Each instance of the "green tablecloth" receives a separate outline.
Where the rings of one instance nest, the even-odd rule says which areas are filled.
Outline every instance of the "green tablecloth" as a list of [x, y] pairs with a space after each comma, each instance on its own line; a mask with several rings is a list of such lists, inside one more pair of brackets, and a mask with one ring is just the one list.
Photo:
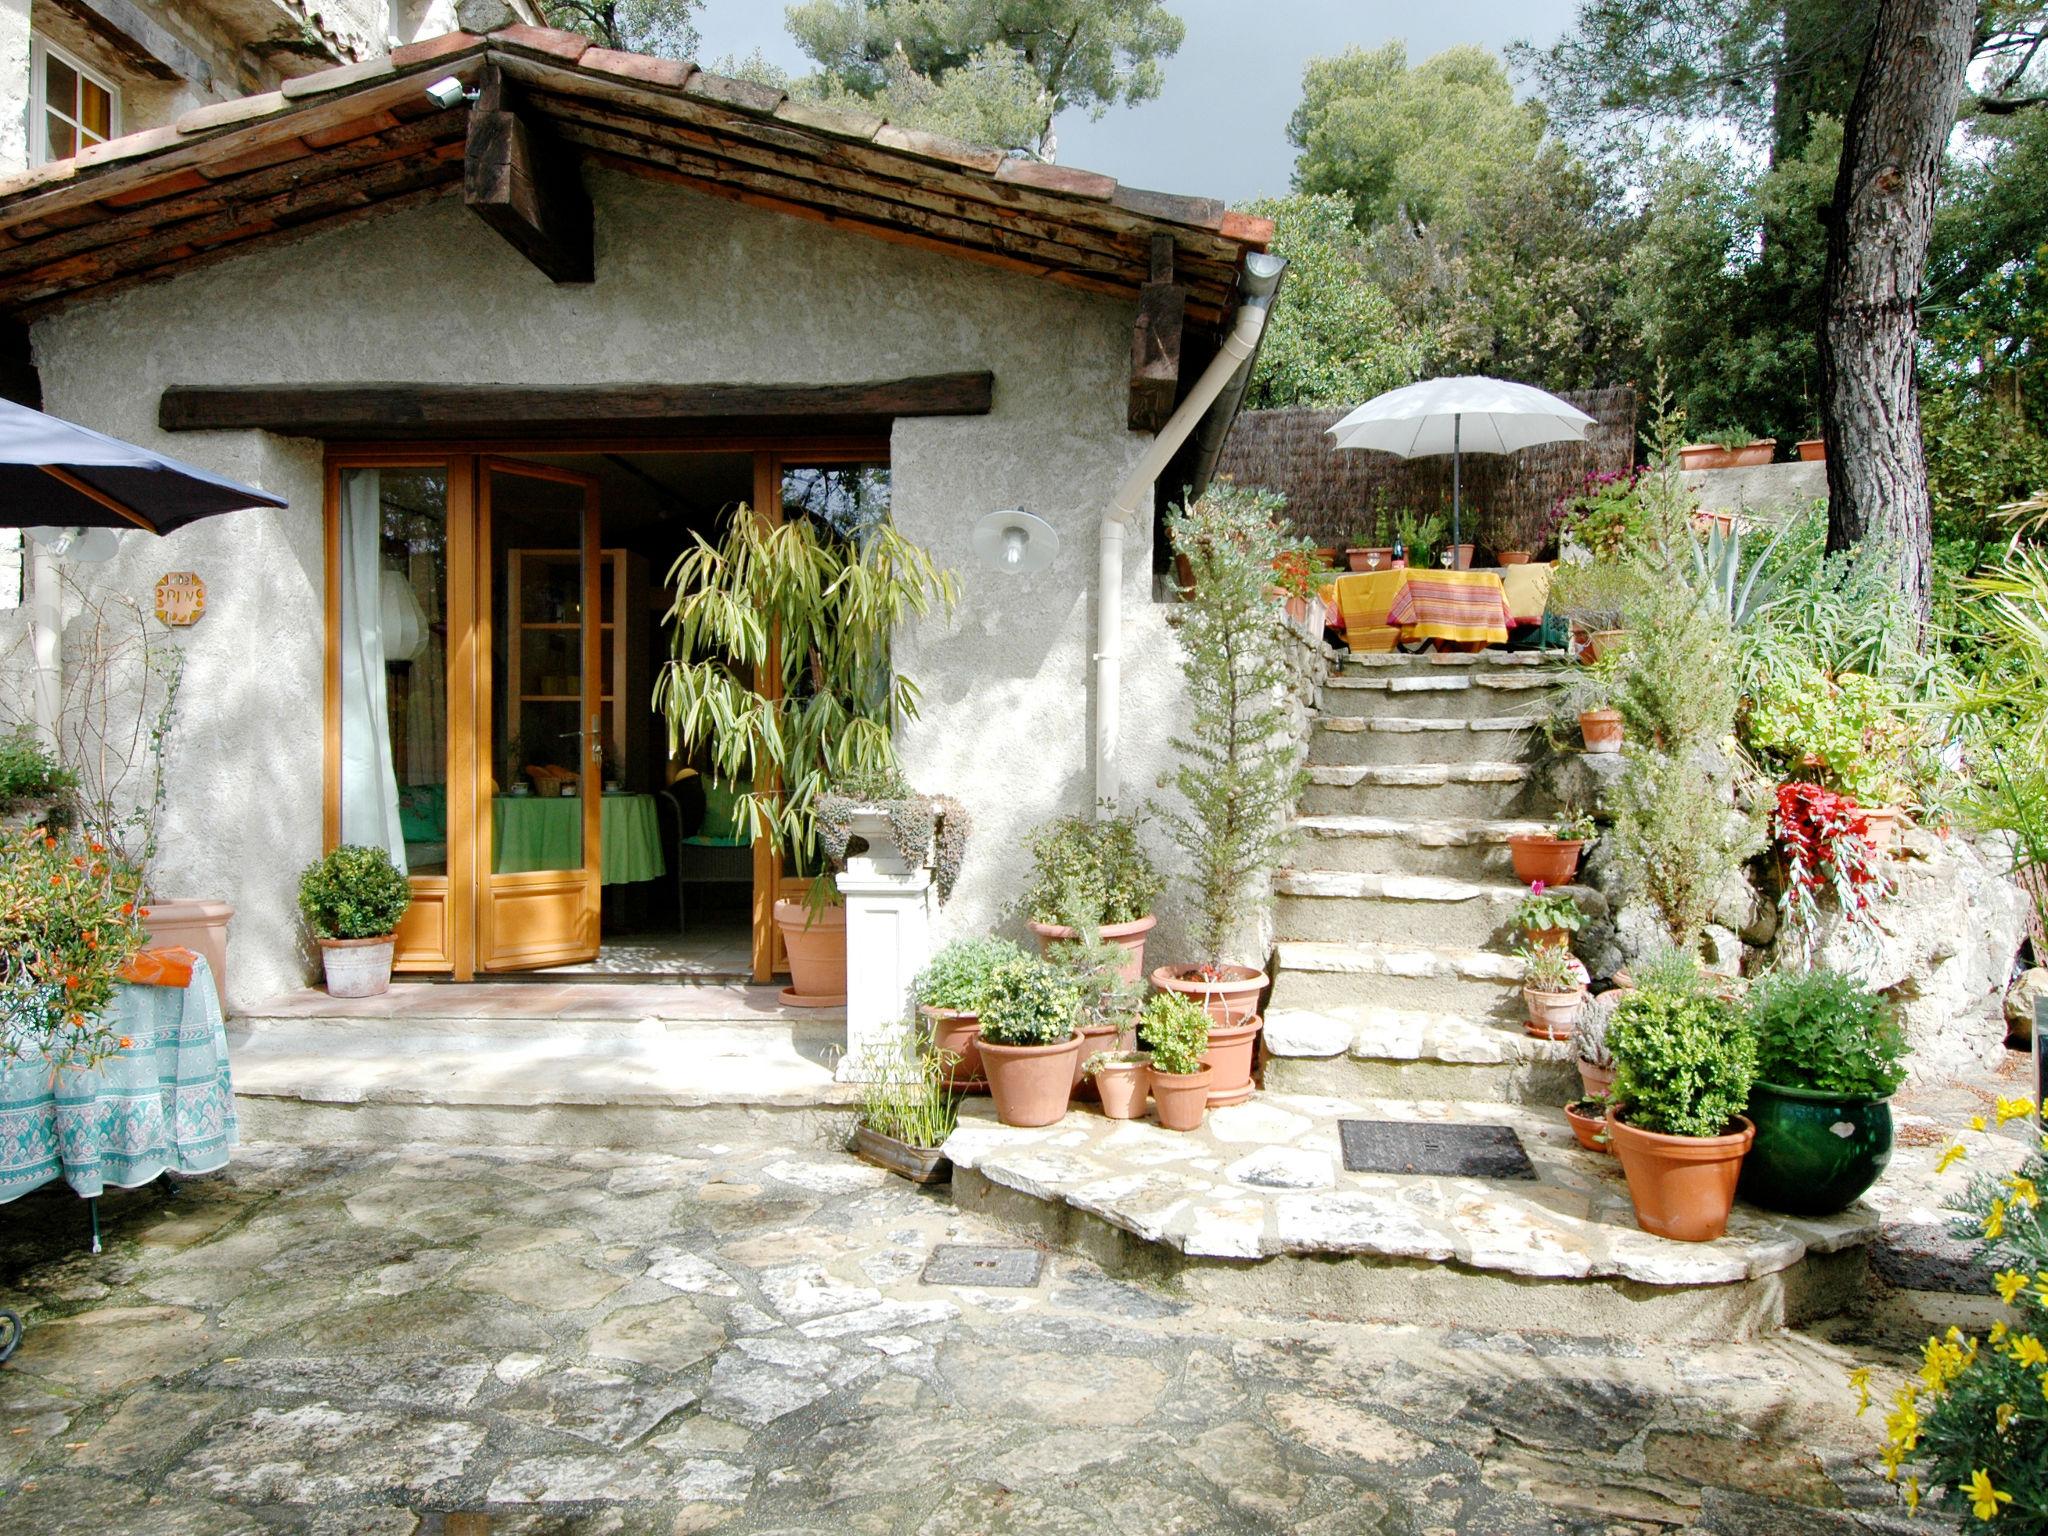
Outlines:
[[[582, 868], [580, 835], [582, 804], [579, 798], [498, 796], [493, 798], [493, 871], [497, 874]], [[607, 886], [660, 878], [666, 873], [655, 797], [643, 794], [606, 794], [602, 798], [601, 882]]]

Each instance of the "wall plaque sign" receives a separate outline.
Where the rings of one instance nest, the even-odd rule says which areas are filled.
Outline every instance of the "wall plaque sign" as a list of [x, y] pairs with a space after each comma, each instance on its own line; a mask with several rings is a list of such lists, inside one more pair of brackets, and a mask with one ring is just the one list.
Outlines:
[[155, 616], [168, 627], [188, 627], [196, 623], [204, 614], [206, 606], [206, 589], [203, 581], [196, 572], [168, 572], [160, 578], [155, 589]]

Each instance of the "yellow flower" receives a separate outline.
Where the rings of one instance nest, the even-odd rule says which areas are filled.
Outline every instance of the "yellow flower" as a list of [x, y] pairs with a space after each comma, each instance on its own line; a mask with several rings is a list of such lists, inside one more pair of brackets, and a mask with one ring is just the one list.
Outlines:
[[1971, 1130], [1982, 1133], [1987, 1131], [1987, 1122], [1982, 1115], [1971, 1116], [1968, 1125]]
[[1904, 1493], [1904, 1501], [1910, 1513], [1917, 1513], [1917, 1508], [1920, 1501], [1920, 1492], [1917, 1477], [1908, 1481]]
[[1979, 1468], [1967, 1483], [1957, 1490], [1972, 1500], [1973, 1511], [1978, 1519], [1988, 1521], [2000, 1514], [2000, 1505], [2012, 1503], [2012, 1495], [1994, 1489], [1986, 1470]]
[[1858, 1406], [1856, 1411], [1859, 1416], [1867, 1410], [1870, 1403], [1869, 1386], [1870, 1372], [1868, 1368], [1858, 1368], [1849, 1372], [1848, 1383], [1857, 1392]]
[[2001, 1096], [1997, 1101], [1996, 1116], [1998, 1124], [2002, 1126], [2012, 1120], [2028, 1117], [2034, 1112], [2035, 1105], [2026, 1098], [2009, 1099]]
[[2028, 1287], [2030, 1282], [2028, 1277], [2020, 1272], [2007, 1270], [1999, 1272], [1994, 1279], [1994, 1285], [2001, 1300], [2010, 1306]]
[[2048, 1364], [2048, 1347], [2044, 1347], [2039, 1338], [2031, 1334], [2024, 1334], [2019, 1337], [2012, 1351], [2012, 1357], [2022, 1365], [2031, 1368]]
[[1956, 1143], [1947, 1148], [1937, 1160], [1936, 1173], [1944, 1173], [1956, 1162], [1966, 1157], [1966, 1148], [1960, 1143]]
[[2002, 1343], [2008, 1332], [2008, 1325], [2001, 1321], [1993, 1324], [1988, 1340], [1995, 1346]]
[[2008, 1429], [2013, 1418], [2017, 1415], [2018, 1409], [2016, 1404], [2008, 1403], [2002, 1403], [1997, 1406], [1995, 1414], [1997, 1432], [2003, 1434]]
[[2014, 1199], [2032, 1209], [2038, 1205], [2039, 1197], [2036, 1185], [2032, 1180], [2015, 1173], [2008, 1176], [2005, 1181]]
[[2003, 1235], [2005, 1228], [2006, 1202], [2002, 1199], [1992, 1201], [1988, 1214], [1983, 1221], [1982, 1231], [1985, 1239], [1996, 1239]]

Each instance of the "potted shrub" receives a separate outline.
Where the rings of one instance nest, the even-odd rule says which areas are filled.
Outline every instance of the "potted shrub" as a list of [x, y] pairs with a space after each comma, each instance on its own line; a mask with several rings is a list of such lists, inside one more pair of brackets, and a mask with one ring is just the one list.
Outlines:
[[1140, 1035], [1151, 1054], [1151, 1089], [1157, 1121], [1165, 1129], [1190, 1132], [1200, 1127], [1211, 1099], [1211, 1063], [1204, 1054], [1210, 1038], [1211, 1022], [1208, 1012], [1184, 995], [1168, 992], [1153, 996], [1140, 1020]]
[[1754, 1204], [1795, 1215], [1825, 1215], [1844, 1209], [1874, 1184], [1888, 1162], [1893, 1144], [1889, 1098], [1905, 1079], [1906, 1038], [1888, 1003], [1848, 975], [1824, 968], [1800, 974], [1783, 972], [1764, 979], [1748, 993], [1746, 1013], [1757, 1047], [1757, 1068], [1747, 1110], [1757, 1133], [1742, 1170], [1741, 1194]]
[[1431, 556], [1448, 531], [1450, 518], [1442, 512], [1422, 513], [1405, 510], [1395, 514], [1393, 551], [1395, 563], [1418, 568], [1428, 568], [1432, 563]]
[[1614, 1009], [1623, 993], [1617, 990], [1604, 993], [1590, 999], [1581, 1011], [1572, 1035], [1576, 1064], [1586, 1097], [1605, 1100], [1611, 1091], [1614, 1079], [1614, 1062], [1605, 1042]]
[[1706, 441], [1682, 446], [1678, 449], [1680, 469], [1720, 469], [1766, 465], [1771, 464], [1776, 448], [1775, 439], [1755, 439], [1745, 430], [1736, 429], [1712, 434]]
[[1612, 1143], [1606, 1132], [1607, 1102], [1602, 1096], [1590, 1096], [1565, 1104], [1564, 1112], [1575, 1138], [1584, 1149], [1612, 1156]]
[[[1589, 665], [1620, 650], [1625, 641], [1624, 625], [1628, 609], [1642, 596], [1646, 579], [1634, 565], [1619, 558], [1559, 560], [1553, 573], [1545, 611], [1571, 632], [1578, 647], [1578, 660]], [[1631, 539], [1641, 538], [1639, 522], [1625, 535]]]
[[1639, 1225], [1647, 1232], [1681, 1241], [1709, 1241], [1723, 1234], [1736, 1191], [1742, 1159], [1754, 1137], [1754, 1126], [1740, 1113], [1749, 1100], [1756, 1059], [1756, 1044], [1735, 1007], [1703, 989], [1645, 985], [1625, 995], [1616, 1006], [1606, 1039], [1617, 1068], [1607, 1130], [1627, 1180]]
[[957, 1098], [949, 1081], [956, 1063], [949, 1054], [926, 1044], [920, 1047], [907, 1043], [902, 1055], [879, 1072], [864, 1079], [851, 1148], [857, 1157], [923, 1185], [949, 1180], [952, 1166], [940, 1150], [957, 1123]]
[[[0, 1016], [7, 1024], [0, 1046], [0, 1065], [37, 1052], [53, 1066], [92, 1067], [124, 1044], [108, 1030], [107, 1011], [116, 983], [143, 943], [142, 915], [136, 903], [136, 874], [89, 835], [36, 828], [0, 830], [0, 991]], [[156, 1080], [153, 1066], [148, 1077], [153, 1092]]]
[[1132, 1120], [1142, 1117], [1150, 1094], [1152, 1058], [1149, 1052], [1132, 1050], [1096, 1051], [1083, 1062], [1083, 1071], [1093, 1083], [1104, 1114], [1111, 1119]]
[[986, 1092], [978, 1043], [979, 1021], [998, 967], [1026, 957], [1023, 950], [1008, 940], [983, 936], [957, 939], [940, 948], [913, 983], [913, 997], [928, 1026], [931, 1050], [951, 1059], [945, 1064], [949, 1085], [964, 1091]]
[[1591, 816], [1583, 812], [1572, 812], [1562, 817], [1548, 832], [1511, 835], [1509, 842], [1512, 863], [1517, 878], [1527, 885], [1567, 885], [1576, 874], [1582, 849], [1597, 833]]
[[735, 820], [813, 878], [806, 901], [776, 901], [774, 916], [790, 956], [792, 983], [783, 1000], [801, 1006], [845, 999], [845, 921], [820, 838], [817, 811], [834, 778], [852, 783], [896, 771], [893, 726], [916, 709], [917, 685], [890, 664], [890, 639], [900, 628], [957, 601], [956, 580], [884, 517], [849, 539], [821, 520], [801, 516], [773, 526], [741, 508], [716, 545], [700, 540], [678, 560], [671, 577], [676, 596], [668, 614], [672, 657], [657, 676], [654, 698], [678, 749], [707, 756], [714, 780], [735, 790]]
[[1039, 939], [1042, 953], [1058, 942], [1076, 940], [1085, 924], [1097, 924], [1101, 940], [1119, 944], [1127, 953], [1125, 973], [1132, 982], [1142, 978], [1145, 941], [1157, 922], [1151, 910], [1164, 884], [1142, 846], [1137, 816], [1126, 815], [1094, 820], [1079, 816], [1061, 817], [1038, 828], [1028, 840], [1034, 864], [1032, 884], [1024, 900], [1028, 927]]
[[298, 905], [321, 950], [327, 990], [331, 996], [349, 998], [380, 995], [389, 989], [395, 930], [411, 903], [410, 885], [383, 848], [342, 844], [302, 872]]
[[1077, 938], [1052, 941], [1044, 957], [1062, 974], [1075, 996], [1082, 1039], [1081, 1051], [1075, 1062], [1074, 1096], [1088, 1102], [1096, 1099], [1097, 1085], [1083, 1068], [1083, 1059], [1100, 1051], [1118, 1051], [1130, 1048], [1136, 1012], [1145, 992], [1144, 982], [1129, 975], [1129, 951], [1122, 944], [1102, 938], [1099, 929], [1091, 923], [1076, 921]]
[[1068, 980], [1055, 967], [1041, 959], [1028, 956], [996, 967], [980, 1019], [979, 1050], [999, 1119], [1010, 1126], [1045, 1126], [1063, 1118], [1073, 1089], [1081, 1044], [1078, 1001]]
[[1584, 916], [1575, 898], [1561, 891], [1550, 891], [1543, 881], [1531, 882], [1528, 893], [1510, 916], [1510, 925], [1530, 948], [1558, 947], [1569, 949], [1572, 937], [1584, 926]]
[[1586, 970], [1582, 963], [1564, 946], [1521, 947], [1517, 952], [1523, 961], [1523, 995], [1527, 1012], [1525, 1030], [1534, 1037], [1552, 1040], [1570, 1039], [1585, 1005]]
[[1166, 833], [1188, 858], [1196, 962], [1158, 967], [1151, 973], [1154, 986], [1198, 1000], [1211, 1013], [1212, 1104], [1237, 1103], [1250, 1096], [1260, 997], [1268, 981], [1262, 969], [1225, 958], [1233, 943], [1248, 938], [1247, 903], [1266, 872], [1280, 864], [1291, 841], [1288, 824], [1307, 777], [1287, 705], [1289, 671], [1285, 634], [1273, 621], [1264, 593], [1266, 569], [1279, 540], [1280, 496], [1219, 480], [1196, 502], [1173, 512], [1168, 526], [1176, 548], [1189, 554], [1200, 575], [1196, 598], [1176, 611], [1190, 713], [1182, 734], [1172, 740], [1180, 761], [1161, 781], [1175, 791], [1175, 803], [1154, 808]]

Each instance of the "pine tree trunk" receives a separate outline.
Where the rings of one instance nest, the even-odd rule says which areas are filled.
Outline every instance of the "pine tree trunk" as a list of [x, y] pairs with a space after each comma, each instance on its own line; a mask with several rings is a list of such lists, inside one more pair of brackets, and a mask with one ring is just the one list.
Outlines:
[[1829, 550], [1862, 544], [1890, 549], [1906, 593], [1923, 625], [1929, 616], [1931, 512], [1916, 385], [1917, 299], [1925, 269], [1942, 154], [1955, 119], [1971, 43], [1976, 0], [1876, 0], [1877, 14], [1866, 63], [1844, 127], [1844, 144], [1829, 224], [1820, 351], [1824, 435], [1828, 440]]

